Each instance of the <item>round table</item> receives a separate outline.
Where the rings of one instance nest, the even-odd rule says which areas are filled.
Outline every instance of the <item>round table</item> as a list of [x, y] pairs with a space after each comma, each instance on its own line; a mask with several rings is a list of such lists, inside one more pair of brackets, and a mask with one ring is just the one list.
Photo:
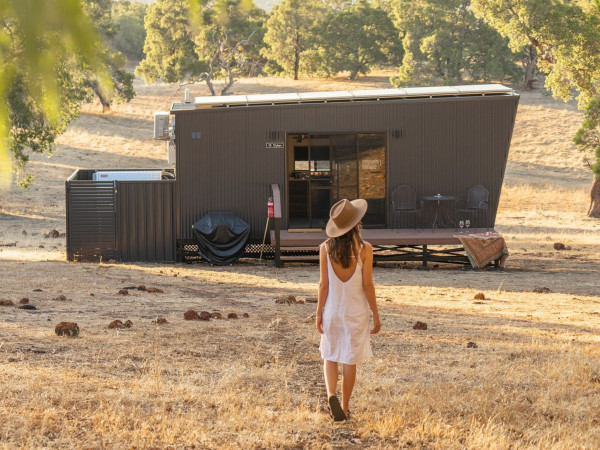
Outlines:
[[451, 195], [435, 194], [437, 195], [432, 195], [422, 196], [421, 199], [424, 202], [434, 203], [433, 204], [435, 212], [432, 224], [432, 228], [453, 226], [456, 227], [456, 223], [451, 216], [448, 210], [448, 204], [456, 201], [456, 197]]

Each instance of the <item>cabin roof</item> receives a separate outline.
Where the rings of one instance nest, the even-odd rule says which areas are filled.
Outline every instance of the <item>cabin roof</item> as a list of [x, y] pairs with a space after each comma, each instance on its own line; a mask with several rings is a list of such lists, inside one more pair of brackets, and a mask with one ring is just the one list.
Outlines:
[[514, 95], [514, 91], [510, 88], [499, 84], [483, 84], [481, 85], [441, 86], [408, 88], [343, 91], [334, 91], [312, 92], [240, 95], [217, 96], [207, 96], [195, 97], [193, 101], [187, 102], [174, 102], [171, 108], [171, 112], [186, 110], [220, 107], [233, 107], [267, 105], [312, 103], [345, 102], [368, 100], [374, 101], [396, 99], [446, 97], [482, 96], [491, 95]]

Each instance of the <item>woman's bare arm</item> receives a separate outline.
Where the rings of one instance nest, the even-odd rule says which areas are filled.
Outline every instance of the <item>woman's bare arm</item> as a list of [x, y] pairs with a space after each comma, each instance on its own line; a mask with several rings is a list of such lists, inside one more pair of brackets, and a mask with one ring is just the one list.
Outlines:
[[363, 259], [363, 287], [368, 303], [373, 315], [373, 327], [371, 330], [371, 334], [375, 334], [379, 332], [381, 325], [377, 306], [375, 289], [372, 277], [373, 255], [373, 248], [369, 243], [365, 243], [361, 255]]
[[322, 316], [325, 303], [328, 293], [328, 273], [326, 249], [326, 244], [322, 244], [319, 251], [320, 265], [320, 277], [318, 293], [318, 299], [316, 315], [316, 326], [319, 333], [323, 334], [322, 321]]

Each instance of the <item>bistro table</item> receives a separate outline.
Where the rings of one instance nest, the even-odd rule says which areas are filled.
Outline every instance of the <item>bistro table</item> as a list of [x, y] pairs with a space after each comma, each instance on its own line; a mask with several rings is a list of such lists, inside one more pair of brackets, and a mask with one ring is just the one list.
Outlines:
[[447, 228], [451, 225], [456, 228], [456, 223], [451, 216], [449, 210], [449, 206], [456, 201], [456, 197], [450, 195], [436, 194], [434, 195], [421, 196], [421, 200], [425, 203], [426, 202], [432, 205], [435, 212], [433, 215], [432, 228]]

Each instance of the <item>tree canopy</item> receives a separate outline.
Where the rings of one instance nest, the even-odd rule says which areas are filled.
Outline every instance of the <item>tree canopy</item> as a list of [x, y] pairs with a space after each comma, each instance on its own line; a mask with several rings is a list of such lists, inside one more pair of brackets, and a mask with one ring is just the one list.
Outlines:
[[144, 25], [144, 21], [148, 7], [145, 3], [125, 1], [114, 2], [113, 9], [113, 17], [117, 26], [117, 30], [111, 41], [114, 48], [130, 58], [141, 60], [145, 56], [143, 51], [146, 35], [146, 31]]
[[110, 72], [114, 89], [107, 91], [102, 89], [100, 80], [93, 72], [84, 67], [84, 73], [87, 85], [102, 104], [104, 111], [109, 110], [113, 102], [128, 102], [136, 95], [133, 86], [134, 75], [125, 69], [127, 60], [126, 56], [114, 48], [114, 38], [120, 29], [113, 16], [113, 0], [85, 0], [85, 7], [88, 15], [95, 25], [100, 35], [100, 41], [96, 44], [98, 54], [100, 54], [104, 65]]
[[318, 44], [320, 48], [322, 66], [328, 74], [333, 74], [343, 71], [349, 71], [349, 79], [354, 79], [359, 74], [366, 74], [374, 67], [386, 65], [393, 58], [398, 50], [398, 32], [386, 11], [382, 9], [374, 7], [366, 0], [359, 0], [350, 7], [332, 12], [326, 17], [320, 32]]
[[264, 39], [266, 45], [261, 52], [263, 56], [277, 65], [284, 74], [293, 75], [294, 80], [298, 80], [300, 71], [308, 72], [305, 61], [307, 52], [314, 43], [316, 26], [323, 19], [326, 10], [322, 0], [283, 0], [280, 4], [275, 6], [266, 23], [266, 32]]
[[515, 50], [520, 50], [531, 44], [539, 55], [537, 64], [547, 75], [544, 86], [557, 97], [567, 101], [572, 98], [572, 88], [577, 90], [579, 103], [583, 108], [597, 93], [597, 83], [600, 79], [600, 23], [598, 15], [586, 12], [576, 3], [560, 0], [473, 0], [473, 10], [488, 21], [503, 35], [509, 39], [509, 45]]
[[147, 82], [153, 82], [160, 80], [169, 83], [173, 83], [197, 76], [205, 69], [205, 65], [200, 61], [195, 50], [194, 36], [188, 22], [189, 0], [158, 0], [157, 2], [149, 6], [145, 19], [146, 37], [144, 48], [145, 57], [136, 68], [135, 73], [140, 76]]
[[170, 83], [191, 83], [204, 80], [215, 96], [214, 80], [225, 80], [220, 94], [226, 94], [237, 77], [254, 73], [259, 62], [264, 31], [262, 27], [267, 14], [255, 6], [251, 0], [159, 0], [150, 6], [145, 21], [146, 33], [146, 41], [144, 46], [145, 58], [135, 70], [145, 81], [153, 82], [159, 80]]
[[520, 73], [514, 61], [515, 58], [507, 46], [507, 42], [493, 28], [472, 13], [469, 0], [391, 0], [389, 6], [393, 14], [396, 25], [403, 37], [404, 57], [397, 76], [391, 80], [396, 86], [404, 86], [417, 83], [438, 84], [453, 84], [462, 82], [466, 77], [476, 81], [488, 81], [494, 79], [512, 79]]
[[205, 1], [191, 0], [191, 12], [190, 16], [196, 47], [196, 52], [206, 68], [195, 81], [204, 81], [213, 95], [216, 94], [214, 80], [224, 80], [220, 92], [221, 96], [227, 94], [238, 77], [258, 74], [262, 63], [260, 51], [263, 46], [264, 29], [263, 25], [266, 20], [266, 13], [255, 5], [252, 0], [219, 0]]

